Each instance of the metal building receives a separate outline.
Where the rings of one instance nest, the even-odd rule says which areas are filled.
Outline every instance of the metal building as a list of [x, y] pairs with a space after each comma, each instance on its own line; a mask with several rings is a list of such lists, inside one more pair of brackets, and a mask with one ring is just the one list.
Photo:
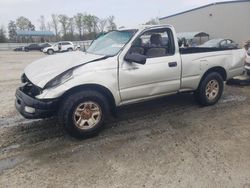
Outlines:
[[250, 0], [239, 0], [235, 1], [220, 2], [207, 5], [190, 10], [166, 17], [160, 18], [160, 24], [170, 24], [175, 26], [177, 32], [190, 32], [203, 31], [209, 34], [211, 38], [228, 38], [232, 39], [236, 42], [242, 46], [244, 42], [250, 39]]

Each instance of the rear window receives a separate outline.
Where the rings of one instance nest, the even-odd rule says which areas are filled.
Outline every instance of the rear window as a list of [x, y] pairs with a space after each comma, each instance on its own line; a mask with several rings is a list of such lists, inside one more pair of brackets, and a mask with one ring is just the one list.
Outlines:
[[63, 42], [62, 45], [72, 45], [68, 42]]

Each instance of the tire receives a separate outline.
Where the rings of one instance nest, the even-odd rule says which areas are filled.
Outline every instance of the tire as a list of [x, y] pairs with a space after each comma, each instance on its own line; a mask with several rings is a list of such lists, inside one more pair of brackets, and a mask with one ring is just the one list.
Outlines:
[[203, 106], [209, 106], [213, 105], [217, 103], [221, 97], [223, 93], [224, 88], [224, 84], [222, 76], [218, 73], [217, 72], [213, 72], [206, 75], [201, 82], [198, 89], [195, 92], [195, 97], [198, 103], [202, 105]]
[[85, 90], [87, 91], [82, 91], [71, 95], [65, 98], [62, 104], [59, 109], [60, 109], [58, 115], [59, 120], [63, 125], [66, 131], [72, 136], [76, 138], [88, 138], [97, 135], [101, 130], [104, 126], [104, 122], [106, 118], [109, 114], [109, 107], [107, 99], [103, 95], [98, 92], [90, 90]]
[[50, 49], [46, 52], [50, 55], [54, 54], [54, 50]]
[[70, 48], [66, 51], [71, 52], [74, 50], [71, 48]]

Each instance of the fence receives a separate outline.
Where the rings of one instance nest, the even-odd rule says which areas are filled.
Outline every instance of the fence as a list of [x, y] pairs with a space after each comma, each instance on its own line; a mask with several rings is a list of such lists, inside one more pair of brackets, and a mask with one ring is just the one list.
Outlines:
[[[31, 43], [0, 43], [0, 51], [4, 51], [13, 50], [16, 48], [19, 48], [20, 47], [29, 45]], [[73, 41], [73, 44], [77, 46], [80, 46], [81, 49], [87, 49], [90, 45], [92, 41], [90, 40], [86, 41]], [[51, 44], [53, 44], [52, 42]]]

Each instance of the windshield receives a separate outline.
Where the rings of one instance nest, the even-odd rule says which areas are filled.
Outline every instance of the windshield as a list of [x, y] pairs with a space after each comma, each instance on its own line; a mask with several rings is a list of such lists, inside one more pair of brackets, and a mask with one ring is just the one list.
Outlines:
[[96, 54], [98, 55], [113, 56], [117, 54], [133, 36], [136, 31], [134, 30], [125, 30], [123, 31], [112, 31], [103, 36], [100, 37], [95, 40], [88, 49], [87, 52], [90, 53]]

